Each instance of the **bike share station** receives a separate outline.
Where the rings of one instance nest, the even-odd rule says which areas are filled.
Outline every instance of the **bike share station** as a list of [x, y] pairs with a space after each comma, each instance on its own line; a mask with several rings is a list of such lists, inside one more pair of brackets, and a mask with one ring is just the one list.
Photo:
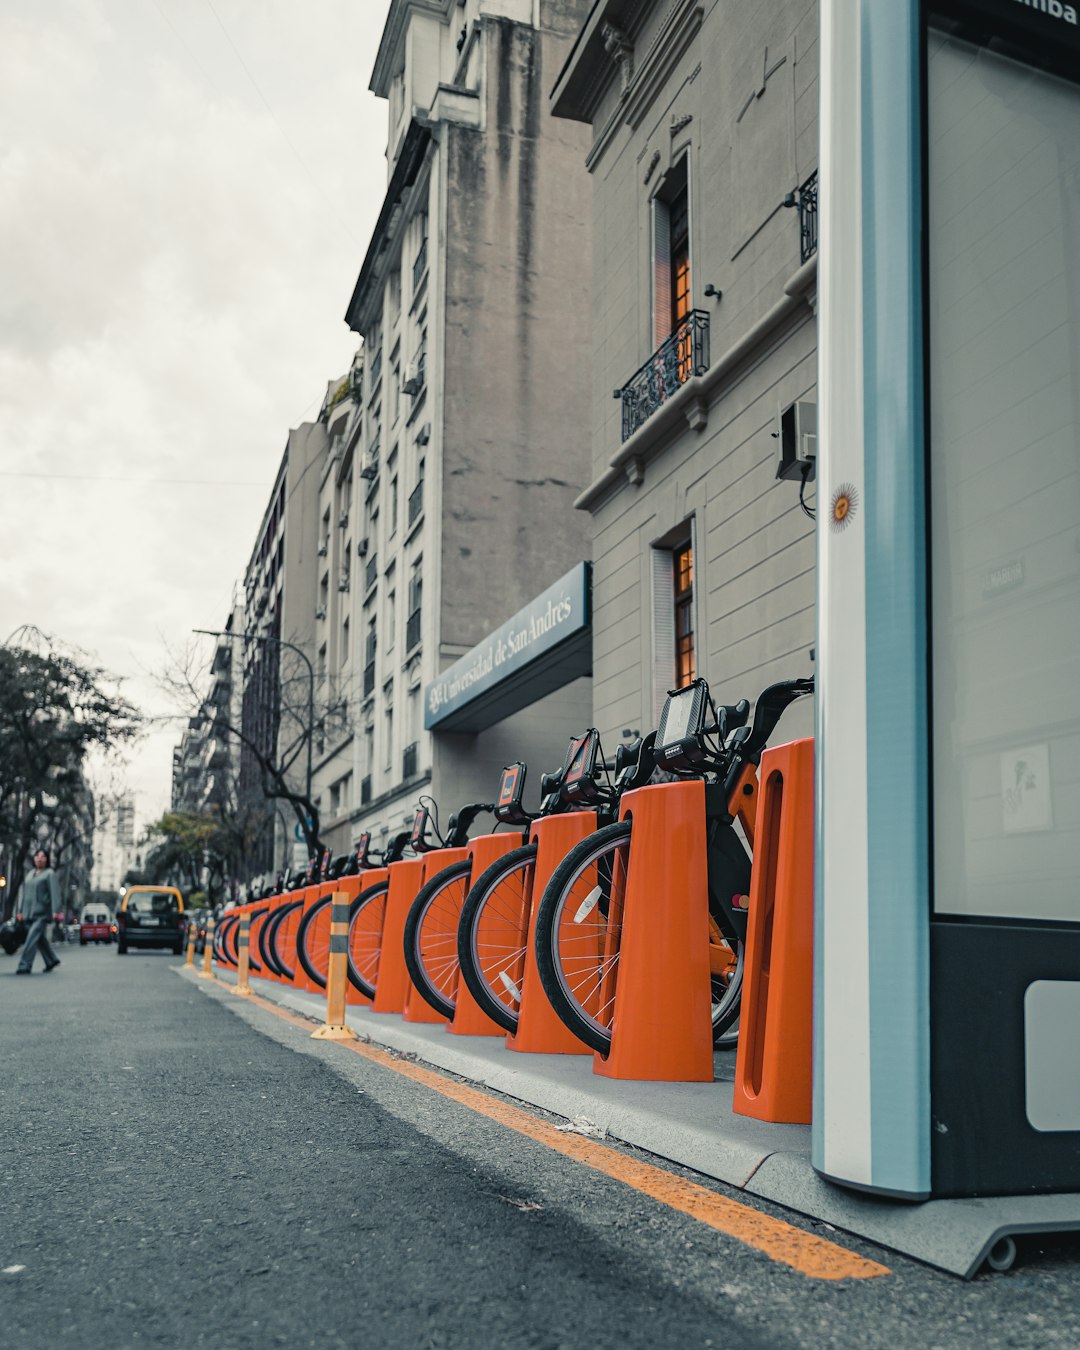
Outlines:
[[[544, 777], [557, 810], [518, 814], [526, 765], [509, 766], [485, 811], [523, 831], [425, 843], [428, 811], [419, 811], [408, 858], [297, 894], [322, 901], [343, 961], [348, 943], [324, 897], [385, 892], [371, 936], [378, 981], [349, 995], [348, 1026], [383, 1044], [640, 1148], [958, 1275], [1012, 1265], [1015, 1234], [1080, 1230], [1080, 310], [1080, 21], [1074, 7], [1048, 0], [822, 0], [819, 341], [817, 728], [814, 740], [783, 742], [782, 710], [813, 687], [805, 677], [780, 682], [748, 704], [716, 711], [701, 680], [669, 697], [647, 760], [615, 762], [615, 790], [597, 791], [606, 768], [595, 729], [572, 741], [560, 774]], [[451, 667], [425, 692], [428, 730], [479, 731], [590, 670], [589, 567], [581, 564]], [[527, 942], [510, 989], [515, 1017], [470, 979], [445, 1004], [424, 994], [401, 938], [442, 873], [473, 887], [458, 915], [517, 852], [533, 859], [522, 936], [490, 919], [493, 950]], [[558, 973], [598, 976], [572, 1018], [559, 1009]], [[309, 1014], [328, 1003], [317, 985], [297, 978], [275, 996]], [[720, 1020], [736, 935], [746, 945], [730, 1024]], [[431, 941], [460, 954], [455, 917]], [[683, 776], [655, 783], [654, 764]]]

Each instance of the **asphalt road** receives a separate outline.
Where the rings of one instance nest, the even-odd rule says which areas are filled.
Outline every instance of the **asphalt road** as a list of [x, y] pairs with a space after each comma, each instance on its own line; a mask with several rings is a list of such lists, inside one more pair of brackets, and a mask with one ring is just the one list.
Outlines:
[[868, 1280], [816, 1281], [427, 1088], [232, 997], [177, 977], [172, 955], [67, 948], [59, 972], [16, 980], [13, 960], [0, 958], [0, 1042], [4, 1077], [0, 1108], [5, 1188], [0, 1210], [0, 1344], [8, 1350], [77, 1345], [82, 1350], [133, 1346], [294, 1347], [527, 1347], [532, 1350], [682, 1347], [1035, 1347], [1080, 1345], [1080, 1241], [1028, 1242], [1014, 1271], [965, 1283], [836, 1234], [826, 1235], [889, 1266], [891, 1274]]

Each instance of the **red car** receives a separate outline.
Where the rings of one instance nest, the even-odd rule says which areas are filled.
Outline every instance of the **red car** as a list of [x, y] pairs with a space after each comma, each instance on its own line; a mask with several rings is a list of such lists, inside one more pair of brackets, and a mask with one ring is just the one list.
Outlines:
[[87, 907], [82, 914], [79, 930], [79, 941], [81, 946], [90, 942], [111, 944], [116, 939], [117, 927], [113, 922], [111, 912], [105, 907]]

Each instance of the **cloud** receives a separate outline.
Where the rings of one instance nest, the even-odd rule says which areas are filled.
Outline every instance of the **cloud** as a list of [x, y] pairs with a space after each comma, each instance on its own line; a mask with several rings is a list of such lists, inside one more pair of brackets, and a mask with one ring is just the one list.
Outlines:
[[[192, 627], [220, 624], [248, 556], [289, 427], [315, 414], [327, 381], [345, 369], [356, 341], [341, 321], [380, 204], [385, 180], [385, 107], [366, 90], [388, 0], [323, 0], [309, 7], [286, 0], [160, 0], [8, 0], [0, 24], [0, 123], [12, 131], [0, 150], [0, 435], [0, 640], [25, 621], [87, 648], [127, 682], [126, 693], [154, 710], [160, 702], [145, 672], [165, 660], [159, 633], [179, 645]], [[143, 816], [161, 809], [168, 792], [172, 732], [148, 740], [131, 765]]]

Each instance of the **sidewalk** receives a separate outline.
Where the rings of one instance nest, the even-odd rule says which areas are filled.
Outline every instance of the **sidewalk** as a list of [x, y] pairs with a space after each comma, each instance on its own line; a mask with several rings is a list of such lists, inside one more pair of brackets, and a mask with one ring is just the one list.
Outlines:
[[[452, 1036], [442, 1024], [409, 1024], [396, 1014], [380, 1014], [351, 1005], [345, 1019], [358, 1036], [523, 1102], [559, 1115], [590, 1132], [605, 1133], [615, 1139], [964, 1278], [972, 1278], [997, 1242], [1012, 1233], [1080, 1230], [1080, 1194], [932, 1201], [914, 1204], [861, 1195], [822, 1181], [810, 1164], [810, 1127], [765, 1123], [732, 1113], [735, 1052], [716, 1055], [714, 1084], [690, 1084], [616, 1081], [592, 1074], [592, 1055], [568, 1056], [508, 1052], [501, 1037]], [[252, 992], [322, 1023], [326, 1017], [325, 999], [252, 975]], [[216, 968], [219, 983], [236, 984], [235, 972]], [[179, 969], [193, 979], [194, 971]]]

